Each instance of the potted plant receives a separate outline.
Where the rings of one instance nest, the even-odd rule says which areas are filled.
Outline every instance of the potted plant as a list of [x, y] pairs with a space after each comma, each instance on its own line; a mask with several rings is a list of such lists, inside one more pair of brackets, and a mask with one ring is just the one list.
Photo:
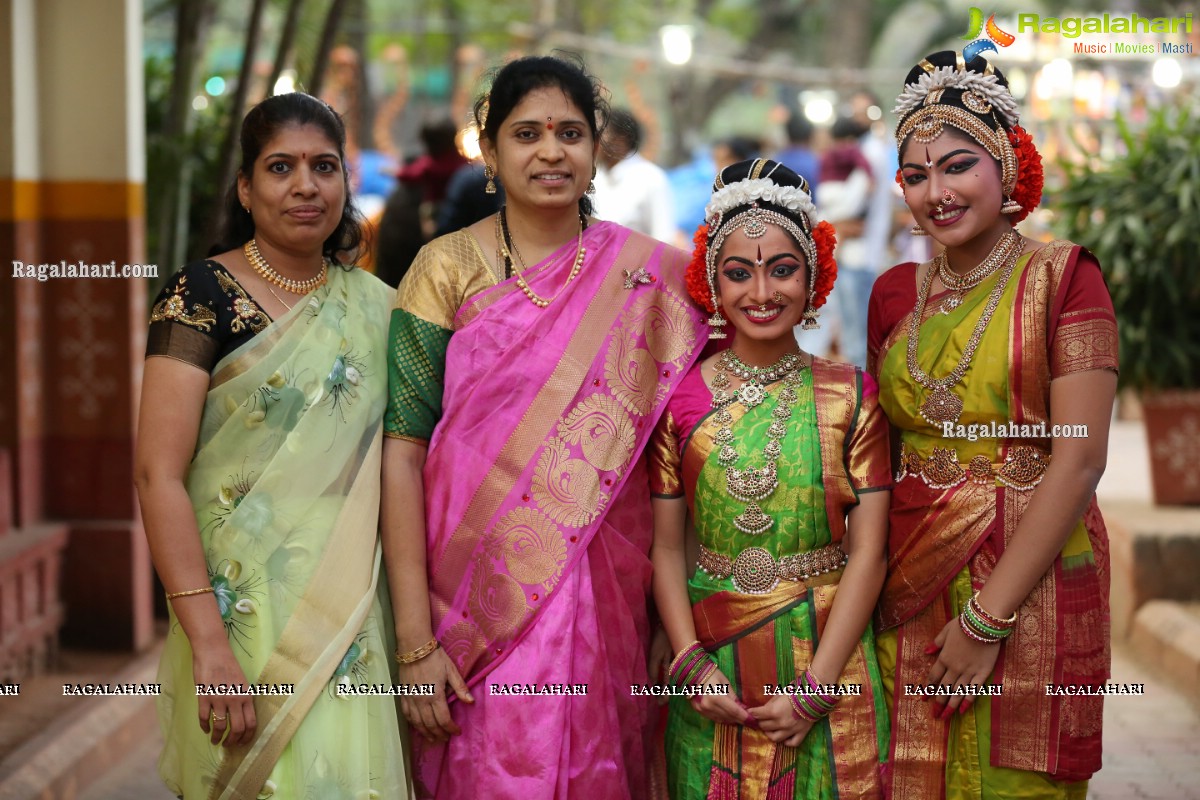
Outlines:
[[1067, 182], [1052, 204], [1061, 214], [1061, 231], [1070, 239], [1090, 249], [1102, 264], [1118, 322], [1122, 386], [1136, 390], [1141, 398], [1150, 452], [1154, 498], [1158, 504], [1200, 503], [1200, 112], [1181, 106], [1152, 112], [1145, 127], [1133, 133], [1124, 119], [1116, 120], [1126, 153], [1106, 161], [1092, 157], [1080, 164], [1062, 163]]

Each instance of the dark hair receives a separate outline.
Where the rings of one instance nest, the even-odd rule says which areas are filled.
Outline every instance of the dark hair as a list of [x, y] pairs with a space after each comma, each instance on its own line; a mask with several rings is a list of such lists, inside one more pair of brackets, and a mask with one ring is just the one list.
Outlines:
[[757, 157], [761, 149], [761, 142], [746, 136], [736, 135], [722, 140], [717, 143], [726, 147], [738, 162], [750, 161]]
[[[553, 56], [531, 56], [518, 59], [507, 64], [494, 75], [489, 91], [478, 98], [474, 106], [474, 118], [482, 136], [495, 144], [501, 126], [519, 103], [531, 92], [545, 88], [559, 88], [582, 113], [590, 128], [594, 141], [599, 141], [601, 133], [607, 125], [610, 112], [606, 91], [597, 79], [587, 73], [581, 59], [573, 54], [564, 53]], [[593, 213], [592, 201], [585, 194], [579, 201], [580, 212], [586, 215]]]
[[859, 138], [866, 132], [861, 124], [860, 124], [852, 118], [843, 116], [838, 118], [834, 123], [831, 129], [831, 135], [834, 140], [851, 139], [855, 139]]
[[456, 150], [456, 139], [458, 132], [457, 126], [447, 116], [424, 124], [419, 131], [419, 136], [427, 154], [434, 156], [446, 154]]
[[[322, 246], [323, 255], [339, 263], [338, 253], [355, 253], [363, 241], [362, 216], [353, 203], [349, 183], [349, 173], [345, 158], [346, 136], [342, 118], [327, 103], [303, 92], [292, 92], [265, 99], [248, 112], [241, 126], [240, 139], [242, 157], [238, 174], [251, 180], [254, 165], [266, 145], [285, 128], [314, 125], [336, 146], [344, 175], [346, 196], [339, 223]], [[222, 211], [223, 217], [217, 240], [208, 252], [213, 255], [240, 247], [256, 235], [252, 216], [243, 209], [238, 194], [238, 181], [236, 177], [227, 191]]]
[[611, 109], [608, 124], [608, 132], [610, 136], [616, 136], [628, 143], [630, 153], [635, 152], [640, 148], [642, 140], [642, 126], [631, 111], [621, 108]]
[[809, 142], [813, 134], [813, 126], [803, 113], [799, 112], [793, 112], [789, 117], [786, 123], [786, 133], [790, 143], [805, 143]]

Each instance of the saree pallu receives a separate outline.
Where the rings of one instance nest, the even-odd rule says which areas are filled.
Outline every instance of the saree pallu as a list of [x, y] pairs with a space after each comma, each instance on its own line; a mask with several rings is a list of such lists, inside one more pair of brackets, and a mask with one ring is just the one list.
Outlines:
[[[731, 560], [748, 547], [764, 548], [775, 558], [818, 550], [841, 540], [846, 512], [860, 493], [890, 486], [886, 425], [876, 402], [872, 382], [851, 367], [814, 359], [813, 370], [805, 373], [778, 461], [779, 485], [759, 506], [776, 521], [768, 532], [755, 535], [742, 532], [732, 522], [747, 506], [730, 498], [715, 436], [721, 426], [707, 413], [692, 427], [697, 414], [672, 402], [670, 422], [680, 422], [677, 436], [685, 443], [651, 448], [660, 460], [651, 469], [669, 474], [652, 482], [656, 489], [672, 485], [670, 474], [677, 472], [700, 545]], [[881, 772], [888, 742], [887, 716], [872, 633], [869, 625], [836, 682], [861, 693], [842, 697], [831, 715], [815, 724], [798, 748], [776, 745], [762, 732], [748, 727], [713, 723], [693, 709], [686, 697], [671, 698], [666, 744], [670, 794], [679, 800], [882, 798]], [[688, 583], [697, 635], [730, 683], [730, 690], [749, 708], [768, 702], [767, 687], [793, 685], [813, 659], [837, 593], [841, 569], [806, 580], [782, 580], [765, 594], [742, 593], [732, 577], [698, 569]], [[782, 384], [769, 388], [767, 400], [751, 411], [738, 402], [729, 407], [737, 450], [751, 467], [760, 463]], [[697, 370], [697, 389], [678, 396], [708, 401]], [[676, 467], [662, 462], [681, 450], [681, 462]]]
[[215, 366], [204, 408], [198, 445], [185, 483], [197, 517], [210, 580], [233, 650], [250, 683], [272, 692], [254, 699], [258, 730], [250, 744], [235, 748], [212, 746], [200, 728], [190, 643], [173, 615], [158, 675], [164, 687], [158, 711], [166, 744], [158, 766], [168, 786], [185, 799], [253, 800], [260, 797], [400, 798], [409, 796], [398, 715], [392, 697], [338, 696], [338, 684], [390, 684], [390, 606], [379, 578], [381, 553], [377, 536], [382, 418], [386, 395], [385, 340], [390, 290], [366, 272], [330, 269], [327, 284]]
[[[1077, 797], [1100, 765], [1102, 699], [1089, 696], [1047, 696], [1050, 684], [1097, 685], [1108, 679], [1109, 662], [1108, 563], [1106, 533], [1094, 497], [1047, 574], [1018, 609], [1015, 632], [1003, 642], [992, 680], [1003, 692], [995, 698], [979, 697], [969, 713], [946, 723], [931, 718], [929, 705], [904, 687], [923, 683], [935, 657], [923, 652], [971, 594], [985, 583], [1011, 539], [1050, 460], [1049, 439], [949, 439], [918, 414], [927, 392], [913, 381], [906, 366], [907, 327], [915, 306], [915, 266], [903, 264], [881, 278], [873, 303], [871, 336], [881, 387], [881, 404], [901, 438], [890, 516], [889, 570], [878, 612], [881, 664], [893, 664], [893, 797], [905, 800], [993, 797]], [[1019, 260], [963, 381], [953, 389], [965, 402], [960, 424], [1049, 424], [1049, 381], [1074, 371], [1117, 368], [1115, 319], [1098, 267], [1088, 254], [1067, 242], [1054, 242]], [[931, 298], [920, 329], [919, 364], [939, 376], [958, 359], [999, 274], [965, 296], [960, 307], [939, 314], [939, 297]]]
[[[638, 458], [670, 393], [699, 352], [702, 318], [683, 293], [686, 254], [616, 225], [600, 222], [587, 227], [583, 242], [588, 251], [583, 269], [550, 306], [537, 309], [510, 279], [477, 294], [459, 310], [447, 349], [442, 416], [430, 440], [425, 470], [430, 592], [435, 634], [473, 690], [474, 704], [452, 703], [452, 716], [464, 732], [445, 745], [417, 744], [417, 790], [425, 796], [441, 798], [637, 798], [646, 793], [646, 730], [651, 714], [650, 700], [631, 697], [631, 684], [646, 683], [645, 656], [652, 528], [644, 463]], [[561, 288], [576, 256], [573, 242], [524, 274], [534, 291], [546, 298]], [[492, 685], [586, 685], [586, 696], [492, 696]], [[627, 274], [645, 268], [652, 282], [627, 282]]]

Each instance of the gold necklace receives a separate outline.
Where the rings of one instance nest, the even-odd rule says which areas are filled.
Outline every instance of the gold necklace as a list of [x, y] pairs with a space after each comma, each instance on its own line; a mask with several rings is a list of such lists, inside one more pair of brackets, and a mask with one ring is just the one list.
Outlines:
[[582, 240], [584, 229], [584, 217], [580, 215], [580, 226], [577, 243], [577, 250], [571, 271], [562, 287], [550, 298], [542, 298], [532, 290], [513, 261], [512, 254], [515, 253], [522, 267], [528, 272], [528, 267], [512, 239], [508, 228], [505, 210], [503, 206], [497, 214], [498, 240], [505, 264], [514, 272], [518, 286], [530, 301], [539, 308], [545, 308], [558, 298], [581, 270], [586, 253]]
[[940, 306], [941, 313], [947, 315], [961, 304], [964, 293], [974, 288], [1004, 265], [1009, 249], [1020, 241], [1020, 236], [1013, 230], [1004, 234], [983, 262], [965, 274], [960, 276], [949, 267], [948, 258], [944, 250], [934, 258], [934, 267], [944, 287], [952, 293]]
[[[788, 432], [787, 420], [791, 417], [798, 398], [796, 391], [802, 384], [802, 372], [805, 366], [797, 354], [788, 354], [773, 366], [762, 368], [745, 365], [731, 350], [726, 350], [715, 364], [712, 405], [717, 410], [713, 419], [721, 425], [713, 441], [720, 447], [717, 463], [726, 468], [726, 488], [729, 495], [740, 502], [747, 503], [745, 510], [734, 518], [734, 526], [751, 536], [766, 533], [774, 524], [774, 519], [763, 511], [758, 502], [772, 495], [779, 483], [776, 461], [782, 452], [782, 443]], [[765, 464], [760, 468], [749, 466], [739, 470], [735, 466], [741, 457], [735, 449], [731, 414], [728, 407], [738, 399], [738, 393], [757, 385], [757, 391], [750, 394], [758, 399], [752, 404], [742, 397], [742, 402], [749, 409], [761, 404], [765, 390], [759, 381], [781, 379], [784, 384], [772, 414], [774, 418], [767, 430], [768, 441], [763, 449]], [[739, 391], [729, 391], [731, 374], [747, 381]]]
[[289, 304], [285, 301], [276, 293], [269, 283], [267, 289], [288, 311], [292, 310], [293, 305]]
[[934, 379], [921, 369], [917, 360], [920, 324], [923, 319], [935, 269], [931, 266], [920, 288], [917, 303], [909, 322], [906, 361], [910, 376], [920, 385], [931, 392], [919, 409], [920, 415], [932, 425], [939, 426], [946, 422], [957, 422], [964, 408], [962, 399], [949, 390], [961, 381], [969, 367], [984, 332], [998, 305], [1022, 250], [1019, 236], [1010, 239], [1003, 236], [996, 246], [998, 251], [1004, 243], [1001, 276], [990, 293], [982, 314], [953, 370], [944, 378]]
[[299, 281], [282, 276], [272, 268], [260, 252], [255, 239], [251, 238], [245, 245], [243, 249], [247, 260], [256, 273], [268, 282], [294, 294], [301, 295], [306, 294], [324, 284], [327, 278], [328, 260], [323, 258], [320, 271], [316, 276], [303, 281]]

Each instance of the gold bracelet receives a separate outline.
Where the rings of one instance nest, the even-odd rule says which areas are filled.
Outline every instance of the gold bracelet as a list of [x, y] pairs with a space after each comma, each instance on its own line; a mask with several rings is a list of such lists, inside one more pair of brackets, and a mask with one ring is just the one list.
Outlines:
[[418, 648], [407, 653], [400, 653], [398, 650], [395, 656], [397, 662], [402, 665], [414, 663], [424, 658], [440, 647], [439, 641], [435, 638]]
[[167, 594], [167, 599], [171, 600], [182, 597], [197, 595], [205, 593], [214, 592], [214, 588], [211, 586], [201, 588], [170, 593]]

